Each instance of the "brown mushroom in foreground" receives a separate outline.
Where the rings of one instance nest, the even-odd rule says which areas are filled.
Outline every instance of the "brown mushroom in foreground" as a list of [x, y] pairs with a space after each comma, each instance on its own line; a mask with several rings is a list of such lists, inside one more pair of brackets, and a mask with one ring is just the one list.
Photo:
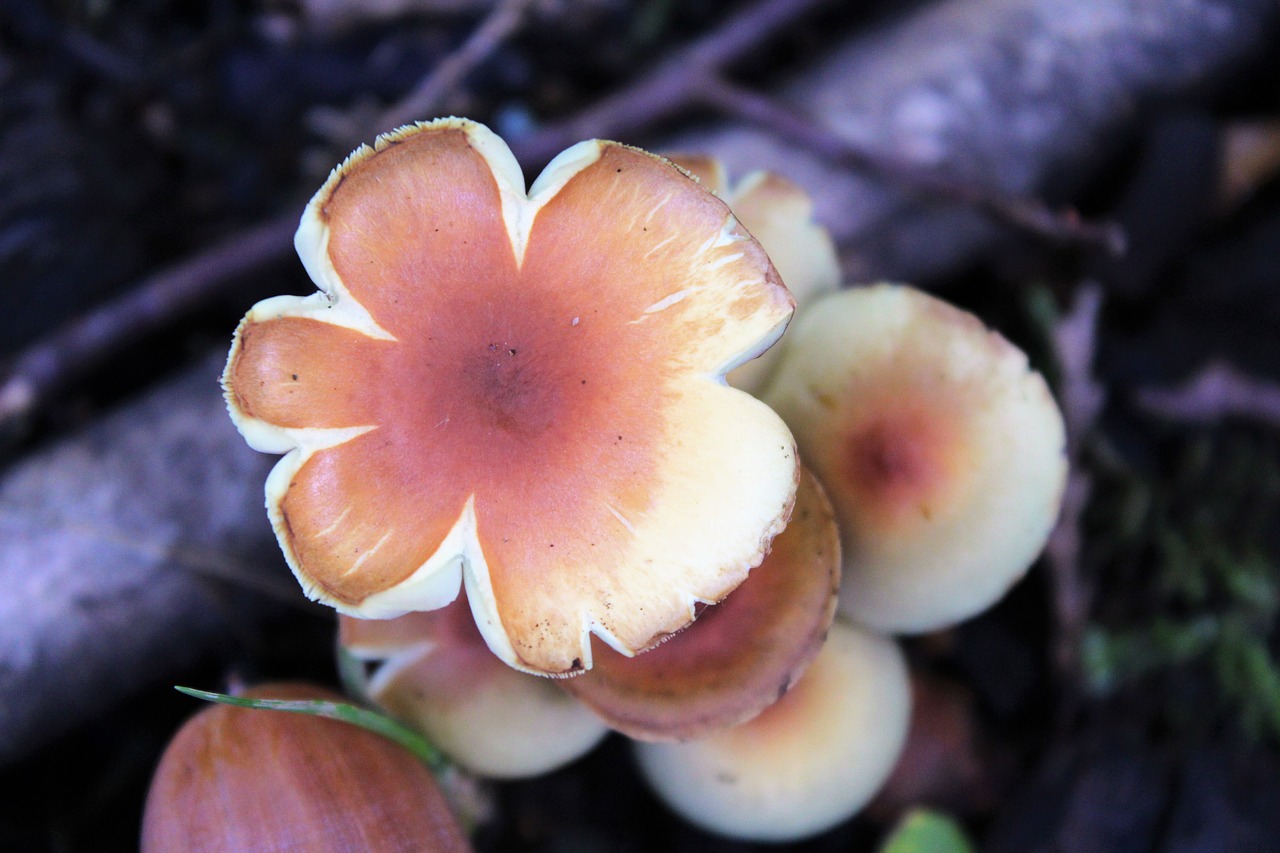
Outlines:
[[353, 616], [383, 618], [447, 605], [464, 585], [479, 629], [494, 652], [513, 667], [544, 674], [570, 674], [590, 667], [591, 633], [628, 655], [689, 624], [699, 603], [718, 601], [743, 581], [787, 522], [799, 472], [787, 426], [766, 406], [723, 383], [724, 374], [765, 350], [783, 332], [794, 304], [759, 244], [741, 229], [725, 204], [668, 161], [614, 142], [584, 141], [557, 156], [526, 193], [520, 168], [506, 145], [484, 126], [461, 119], [442, 119], [384, 135], [340, 165], [307, 207], [294, 242], [320, 294], [271, 298], [254, 307], [239, 326], [223, 379], [230, 414], [251, 447], [284, 455], [267, 481], [268, 512], [287, 560], [308, 594]]
[[[813, 218], [813, 202], [807, 192], [796, 184], [774, 173], [762, 171], [751, 172], [731, 185], [722, 163], [711, 156], [671, 155], [671, 160], [698, 178], [701, 183], [728, 204], [739, 221], [762, 245], [796, 301], [798, 311], [819, 295], [838, 289], [841, 271], [834, 244], [827, 230]], [[770, 377], [786, 344], [785, 336], [765, 353], [733, 370], [727, 378], [731, 385], [758, 396]]]
[[[428, 769], [410, 753], [383, 737], [346, 723], [299, 714], [216, 705], [202, 710], [180, 729], [168, 746], [155, 773], [146, 802], [141, 839], [142, 853], [219, 853], [233, 850], [395, 853], [428, 850], [446, 853], [471, 849]], [[258, 687], [245, 694], [257, 698], [342, 700], [338, 694], [308, 685], [277, 684]]]
[[685, 740], [699, 737], [755, 717], [793, 685], [820, 650], [835, 613], [840, 571], [839, 538], [831, 505], [813, 475], [803, 470], [790, 525], [774, 540], [770, 554], [726, 600], [703, 610], [695, 623], [657, 647], [632, 658], [607, 649], [598, 649], [593, 670], [575, 678], [559, 681], [563, 688], [595, 711], [613, 729], [640, 740]]
[[561, 683], [514, 670], [493, 655], [478, 631], [464, 599], [437, 611], [410, 614], [393, 620], [362, 620], [340, 616], [340, 641], [351, 654], [368, 661], [378, 661], [364, 688], [368, 698], [419, 731], [461, 767], [473, 773], [495, 779], [520, 778], [545, 774], [586, 754], [608, 733], [605, 725], [587, 709], [557, 687]]
[[837, 620], [832, 626], [827, 643], [802, 678], [784, 697], [751, 721], [700, 740], [683, 743], [636, 743], [635, 751], [642, 774], [666, 804], [689, 821], [709, 831], [738, 839], [778, 842], [796, 840], [821, 832], [854, 815], [876, 792], [892, 770], [905, 739], [910, 711], [910, 694], [904, 657], [895, 642]]
[[841, 528], [844, 562], [840, 610], [862, 623], [880, 631], [906, 633], [936, 630], [970, 617], [997, 601], [1039, 555], [1057, 517], [1067, 472], [1063, 418], [1042, 377], [1028, 368], [1026, 355], [972, 315], [908, 286], [879, 285], [840, 292], [813, 303], [795, 325], [787, 351], [764, 399], [789, 422], [805, 459], [830, 494]]

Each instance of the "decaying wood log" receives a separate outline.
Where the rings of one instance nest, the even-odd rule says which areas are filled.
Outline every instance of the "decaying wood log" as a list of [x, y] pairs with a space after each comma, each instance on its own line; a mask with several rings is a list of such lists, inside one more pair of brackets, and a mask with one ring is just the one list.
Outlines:
[[13, 759], [148, 682], [193, 661], [227, 636], [238, 619], [249, 625], [277, 605], [261, 593], [275, 582], [297, 589], [280, 559], [263, 508], [262, 483], [272, 460], [249, 449], [228, 420], [216, 380], [224, 357], [216, 354], [178, 379], [64, 442], [10, 469], [0, 481], [0, 738], [0, 761]]
[[[859, 38], [780, 91], [780, 99], [828, 127], [895, 171], [913, 172], [1018, 197], [1045, 197], [1058, 202], [1068, 200], [1120, 131], [1156, 99], [1183, 95], [1257, 51], [1276, 30], [1277, 6], [1264, 0], [1233, 2], [1178, 0], [1101, 0], [1084, 4], [1067, 0], [952, 0], [927, 7], [898, 25]], [[799, 147], [784, 135], [736, 125], [681, 137], [679, 147], [714, 151], [738, 173], [765, 167], [789, 176], [815, 194], [817, 214], [841, 244], [848, 271], [858, 279], [918, 280], [955, 268], [1000, 234], [1002, 229], [972, 208], [914, 196], [892, 176], [853, 173]]]
[[[284, 574], [262, 507], [261, 485], [272, 460], [248, 450], [227, 420], [215, 381], [220, 355], [93, 428], [18, 464], [0, 482], [0, 761], [13, 758], [216, 643], [225, 634], [228, 612], [249, 620], [268, 607], [264, 596], [225, 606], [238, 587], [214, 580], [220, 573], [267, 580]], [[1095, 0], [945, 0], [890, 28], [858, 40], [780, 91], [785, 102], [888, 162], [1013, 194], [1062, 194], [1107, 140], [1149, 97], [1181, 94], [1253, 50], [1273, 27], [1275, 0]], [[669, 147], [705, 149], [722, 156], [736, 173], [772, 167], [808, 187], [859, 277], [915, 278], [954, 267], [999, 231], [971, 208], [925, 201], [880, 175], [854, 174], [774, 133], [735, 124], [671, 139]]]

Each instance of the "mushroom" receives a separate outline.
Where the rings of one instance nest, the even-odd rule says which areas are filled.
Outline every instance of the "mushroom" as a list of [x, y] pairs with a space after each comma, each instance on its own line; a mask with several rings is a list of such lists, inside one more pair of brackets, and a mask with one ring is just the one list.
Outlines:
[[349, 653], [376, 664], [364, 688], [367, 697], [418, 730], [465, 770], [490, 778], [509, 779], [539, 775], [555, 769], [589, 752], [609, 731], [596, 716], [548, 680], [512, 669], [492, 654], [479, 633], [464, 599], [441, 609], [387, 620], [364, 620], [340, 616], [340, 642]]
[[506, 145], [481, 124], [443, 119], [398, 130], [351, 154], [307, 206], [294, 242], [320, 294], [270, 298], [251, 309], [236, 333], [223, 381], [231, 416], [251, 447], [284, 455], [266, 482], [269, 515], [287, 560], [308, 595], [351, 615], [377, 619], [444, 606], [465, 586], [474, 617], [489, 647], [509, 665], [534, 673], [568, 675], [590, 667], [592, 634], [627, 655], [690, 623], [699, 603], [718, 601], [743, 581], [787, 522], [799, 477], [793, 441], [784, 423], [766, 406], [723, 383], [724, 374], [766, 349], [783, 332], [794, 304], [763, 251], [720, 201], [668, 161], [623, 145], [595, 140], [573, 146], [554, 159], [526, 194], [521, 170]]
[[[168, 746], [153, 777], [144, 812], [141, 842], [142, 853], [197, 853], [234, 850], [379, 851], [465, 851], [471, 848], [428, 769], [406, 750], [379, 735], [343, 722], [298, 714], [215, 705], [200, 711], [179, 730]], [[342, 699], [336, 693], [307, 685], [273, 683], [246, 692], [249, 697], [283, 699]]]
[[752, 718], [789, 689], [818, 653], [835, 613], [840, 568], [839, 539], [831, 505], [812, 474], [803, 471], [791, 523], [774, 541], [770, 554], [726, 600], [703, 611], [693, 624], [659, 646], [631, 659], [609, 649], [597, 649], [594, 668], [580, 677], [560, 682], [563, 687], [600, 715], [610, 727], [630, 737], [645, 740], [692, 739]]
[[[728, 204], [739, 221], [762, 245], [796, 301], [798, 311], [820, 295], [837, 289], [840, 281], [840, 268], [833, 241], [825, 228], [814, 220], [812, 199], [800, 186], [774, 173], [763, 171], [750, 172], [735, 184], [730, 184], [725, 168], [718, 159], [704, 156], [675, 154], [670, 158]], [[761, 356], [742, 365], [730, 373], [728, 380], [731, 385], [758, 396], [766, 384], [786, 344], [785, 336]]]
[[787, 352], [764, 399], [788, 421], [806, 460], [830, 494], [841, 527], [844, 563], [840, 610], [861, 623], [883, 632], [910, 633], [940, 629], [976, 614], [1001, 597], [1038, 556], [1057, 517], [1067, 471], [1063, 419], [1041, 375], [1029, 370], [1025, 354], [969, 314], [908, 286], [880, 285], [841, 292], [815, 301], [797, 323]]
[[635, 743], [636, 757], [644, 777], [668, 807], [703, 829], [733, 838], [777, 842], [797, 840], [823, 831], [852, 816], [871, 798], [893, 769], [907, 732], [910, 697], [905, 659], [895, 642], [837, 619], [821, 652], [798, 683], [776, 703], [748, 723], [687, 743]]

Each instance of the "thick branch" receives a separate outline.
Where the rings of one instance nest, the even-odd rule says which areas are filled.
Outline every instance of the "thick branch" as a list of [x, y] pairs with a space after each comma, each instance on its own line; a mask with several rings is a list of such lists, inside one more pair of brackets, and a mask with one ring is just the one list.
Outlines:
[[73, 439], [8, 471], [0, 482], [0, 697], [0, 762], [13, 759], [147, 683], [196, 660], [275, 608], [273, 591], [288, 590], [289, 601], [304, 603], [274, 544], [274, 538], [262, 508], [262, 483], [272, 460], [247, 448], [227, 418], [217, 384], [223, 356], [215, 353], [199, 367]]
[[1113, 223], [1097, 224], [1081, 220], [1073, 210], [1057, 214], [1035, 198], [1008, 196], [994, 188], [960, 182], [935, 171], [908, 163], [895, 154], [842, 137], [829, 128], [794, 110], [787, 108], [777, 99], [751, 92], [714, 76], [707, 76], [695, 85], [696, 96], [705, 103], [741, 120], [754, 124], [826, 159], [834, 165], [890, 181], [905, 191], [913, 191], [924, 199], [956, 202], [984, 212], [1005, 223], [1060, 242], [1075, 242], [1099, 246], [1116, 255], [1124, 253], [1125, 237], [1119, 226]]
[[[772, 95], [874, 158], [997, 198], [1065, 200], [1101, 164], [1110, 143], [1148, 102], [1186, 92], [1259, 50], [1274, 31], [1280, 7], [1265, 0], [1245, 0], [1229, 4], [1189, 3], [1178, 0], [1102, 0], [1085, 4], [1059, 0], [944, 0], [899, 23], [859, 38]], [[841, 244], [847, 269], [859, 279], [919, 280], [955, 269], [1006, 232], [973, 208], [924, 198], [881, 173], [849, 170], [799, 145], [787, 134], [743, 124], [690, 134], [674, 142], [682, 150], [710, 150], [737, 172], [766, 168], [781, 172], [814, 192], [817, 214]]]

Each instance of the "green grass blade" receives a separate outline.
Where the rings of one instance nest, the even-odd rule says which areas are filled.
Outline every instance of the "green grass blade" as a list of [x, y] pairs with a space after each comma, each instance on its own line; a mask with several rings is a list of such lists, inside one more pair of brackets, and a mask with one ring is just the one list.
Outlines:
[[354, 725], [388, 738], [407, 749], [436, 773], [448, 768], [448, 763], [439, 750], [422, 735], [383, 713], [348, 703], [325, 700], [287, 700], [240, 697], [175, 685], [177, 691], [198, 699], [245, 708], [296, 713], [336, 720]]

